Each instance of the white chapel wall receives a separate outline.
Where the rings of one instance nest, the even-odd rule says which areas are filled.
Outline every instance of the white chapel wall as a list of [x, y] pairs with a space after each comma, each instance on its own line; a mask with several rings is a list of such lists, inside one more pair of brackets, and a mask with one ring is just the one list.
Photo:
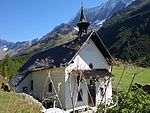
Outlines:
[[[54, 72], [54, 70], [51, 71], [51, 75], [50, 75], [52, 80], [54, 84], [54, 87], [52, 88], [52, 92], [50, 92], [52, 93], [48, 92], [48, 82], [50, 82], [50, 79], [46, 77], [48, 77], [48, 72], [46, 70], [42, 71], [38, 71], [33, 73], [32, 75], [33, 85], [34, 83], [33, 88], [33, 89], [36, 94], [37, 91], [37, 95], [34, 95], [41, 99], [42, 100], [44, 98], [46, 98], [50, 96], [50, 95], [54, 96], [55, 95], [55, 91], [54, 88], [55, 86], [56, 91], [59, 96], [60, 101], [63, 106], [64, 109], [65, 105], [64, 107], [65, 103], [64, 105], [65, 101], [65, 82], [64, 69], [62, 69], [56, 68]], [[60, 106], [60, 104], [57, 100], [57, 105]], [[60, 88], [59, 93], [58, 90], [59, 88]], [[58, 85], [61, 87], [58, 88]]]
[[[83, 46], [83, 47], [79, 53], [75, 58], [73, 61], [73, 63], [69, 65], [66, 69], [66, 77], [65, 75], [66, 86], [69, 86], [69, 82], [68, 81], [72, 82], [70, 83], [71, 85], [71, 89], [73, 89], [77, 90], [77, 88], [74, 88], [75, 81], [75, 77], [70, 77], [68, 73], [71, 73], [72, 70], [89, 70], [90, 68], [89, 69], [89, 64], [92, 63], [93, 65], [93, 69], [105, 69], [110, 70], [110, 67], [102, 54], [103, 53], [100, 53], [98, 49], [95, 45], [91, 39]], [[83, 85], [82, 83], [81, 88], [83, 90], [83, 94], [84, 102], [80, 102], [82, 101], [76, 103], [76, 107], [83, 106], [87, 105], [88, 103], [88, 98], [87, 87], [84, 83]], [[70, 88], [68, 87], [66, 87], [66, 106], [68, 109], [73, 107], [72, 106], [72, 105], [70, 97], [70, 90], [69, 92]], [[97, 92], [96, 97], [98, 101], [98, 98], [100, 94], [100, 92]], [[75, 92], [75, 96], [77, 94], [76, 90]], [[99, 86], [97, 85], [96, 87], [98, 88]]]

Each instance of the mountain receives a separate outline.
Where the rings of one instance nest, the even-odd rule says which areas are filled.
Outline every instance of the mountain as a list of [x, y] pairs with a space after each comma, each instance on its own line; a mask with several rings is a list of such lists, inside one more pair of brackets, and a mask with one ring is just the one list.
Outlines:
[[9, 46], [10, 47], [15, 44], [13, 42], [9, 42], [5, 40], [0, 39], [0, 50], [5, 52], [6, 50], [7, 52]]
[[103, 26], [98, 32], [106, 46], [109, 50], [113, 56], [126, 60], [130, 60], [135, 62], [139, 65], [145, 66], [150, 66], [150, 1], [148, 0], [137, 0], [135, 1], [123, 10], [117, 13], [111, 18], [103, 24]]
[[67, 41], [68, 40], [72, 39], [73, 35], [76, 35], [77, 33], [77, 32], [74, 28], [73, 26], [63, 23], [57, 26], [50, 32], [44, 36], [40, 39], [37, 38], [32, 40], [33, 41], [29, 41], [15, 42], [17, 43], [7, 41], [5, 40], [0, 39], [0, 59], [4, 58], [5, 55], [9, 54], [11, 56], [15, 55], [19, 56], [17, 55], [28, 54], [34, 54], [34, 53], [48, 48], [53, 46], [58, 45], [61, 43], [63, 43]]
[[37, 39], [33, 39], [32, 41], [28, 41], [16, 42], [17, 43], [7, 41], [5, 40], [0, 39], [0, 59], [4, 58], [6, 54], [8, 54], [12, 56], [18, 54], [22, 53], [22, 52], [33, 44], [34, 44], [39, 40]]
[[8, 48], [14, 45], [14, 43], [13, 42], [9, 42], [5, 40], [0, 39], [0, 59], [5, 57], [6, 53], [7, 55]]
[[[126, 7], [134, 1], [136, 0], [107, 0], [107, 1], [103, 3], [96, 7], [92, 8], [84, 9], [85, 15], [87, 19], [91, 24], [92, 27], [94, 27], [101, 24], [106, 20], [110, 18], [113, 14], [122, 9]], [[76, 24], [79, 20], [80, 11], [78, 11], [76, 15], [70, 20], [68, 24], [71, 25], [75, 26]]]
[[50, 47], [58, 45], [72, 39], [77, 33], [77, 32], [74, 28], [74, 27], [65, 23], [63, 23], [57, 26], [50, 32], [44, 36], [35, 43], [33, 44], [21, 53], [24, 54], [33, 54], [40, 51], [50, 48]]
[[[1, 74], [10, 78], [15, 75], [16, 75], [18, 70], [33, 54], [44, 50], [49, 48], [53, 46], [60, 45], [58, 44], [65, 43], [67, 41], [72, 40], [73, 37], [76, 37], [77, 31], [71, 26], [63, 23], [63, 24], [60, 25], [56, 27], [50, 32], [44, 36], [40, 39], [35, 39], [31, 41], [19, 42], [13, 43], [10, 47], [8, 43], [6, 47], [8, 48], [7, 51], [6, 51], [2, 53], [3, 55], [6, 54], [5, 58], [4, 60], [0, 60], [0, 74]], [[6, 55], [8, 53], [12, 53], [13, 51], [17, 52], [17, 51], [19, 52], [12, 57], [9, 56], [11, 55]], [[3, 46], [7, 44], [5, 43], [1, 44], [3, 45]], [[4, 42], [10, 43], [11, 42], [3, 41]], [[0, 54], [1, 56], [1, 51], [0, 50]]]
[[75, 31], [73, 27], [72, 26], [65, 23], [63, 23], [57, 26], [50, 32], [41, 38], [39, 41], [40, 44], [46, 44], [50, 42], [52, 40], [58, 40], [62, 38], [62, 35], [67, 35], [72, 32], [72, 34], [75, 34]]
[[[37, 52], [39, 51], [55, 45], [57, 45], [68, 40], [74, 35], [75, 35], [77, 31], [76, 31], [74, 27], [79, 20], [79, 13], [80, 15], [79, 11], [78, 14], [67, 24], [65, 24], [63, 23], [58, 26], [57, 26], [50, 32], [41, 38], [40, 40], [36, 39], [35, 39], [31, 41], [15, 42], [17, 43], [9, 42], [4, 40], [0, 40], [0, 54], [1, 52], [0, 58], [2, 58], [7, 54], [14, 55], [28, 53], [28, 52], [32, 53]], [[90, 26], [93, 26], [101, 23], [111, 17], [114, 13], [130, 4], [130, 3], [135, 0], [107, 0], [107, 2], [105, 2], [102, 4], [96, 7], [88, 9], [85, 9], [85, 15], [92, 25]]]
[[[108, 1], [100, 5], [101, 6], [99, 10], [95, 8], [94, 8], [88, 9], [89, 13], [90, 14], [86, 14], [92, 25], [97, 22], [97, 23], [101, 21], [102, 22], [101, 20], [106, 20], [103, 24], [103, 26], [98, 30], [98, 34], [99, 34], [102, 40], [113, 56], [119, 58], [126, 60], [131, 60], [137, 62], [138, 65], [142, 65], [150, 66], [150, 17], [150, 8], [149, 0], [135, 0], [137, 1], [131, 0], [106, 0]], [[50, 32], [44, 36], [40, 39], [35, 39], [32, 41], [18, 42], [14, 43], [3, 40], [0, 40], [0, 55], [4, 55], [8, 53], [15, 53], [15, 57], [10, 58], [9, 56], [6, 57], [4, 61], [0, 60], [0, 72], [4, 75], [8, 75], [9, 78], [15, 75], [16, 74], [18, 69], [35, 53], [49, 48], [53, 46], [55, 46], [70, 40], [77, 35], [77, 30], [73, 27], [78, 21], [77, 17], [75, 17], [67, 24], [64, 23], [57, 26]], [[105, 5], [107, 10], [104, 14], [101, 10], [105, 11], [104, 9], [101, 9], [101, 7], [105, 8]], [[119, 3], [123, 9], [121, 10], [118, 9], [122, 9], [119, 7]], [[110, 12], [108, 10], [109, 8]], [[116, 12], [118, 10], [120, 11]], [[113, 15], [112, 17], [110, 16]], [[105, 18], [108, 17], [107, 19]]]

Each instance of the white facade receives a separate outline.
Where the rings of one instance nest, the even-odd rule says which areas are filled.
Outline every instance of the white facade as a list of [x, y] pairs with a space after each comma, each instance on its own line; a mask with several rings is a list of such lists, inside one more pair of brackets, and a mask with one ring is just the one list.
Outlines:
[[[59, 96], [60, 101], [61, 99], [61, 103], [64, 109], [65, 105], [64, 107], [65, 97], [65, 78], [64, 74], [65, 70], [64, 68], [55, 68], [57, 69], [46, 70], [38, 71], [30, 73], [16, 88], [17, 92], [24, 92], [28, 94], [34, 96], [32, 97], [36, 98], [41, 101], [50, 97], [51, 98], [56, 97], [56, 93], [55, 93], [56, 91]], [[52, 81], [50, 80], [52, 80], [54, 87], [52, 87], [52, 92], [49, 92], [48, 89], [48, 83]], [[33, 90], [31, 87], [31, 81], [33, 81]], [[23, 91], [24, 87], [27, 87], [27, 91]], [[60, 106], [58, 100], [57, 102], [58, 106]], [[50, 73], [50, 78], [49, 76]], [[59, 85], [59, 89], [58, 87]]]
[[[110, 72], [111, 68], [102, 54], [90, 38], [83, 46], [73, 59], [72, 63], [70, 63], [70, 65], [66, 67], [63, 67], [52, 69], [51, 68], [50, 75], [51, 78], [48, 77], [48, 71], [46, 70], [39, 71], [30, 73], [17, 87], [17, 91], [19, 92], [23, 92], [23, 87], [27, 87], [26, 93], [28, 94], [32, 94], [34, 97], [40, 99], [38, 100], [42, 100], [51, 96], [56, 95], [54, 94], [57, 92], [59, 98], [62, 105], [63, 109], [70, 110], [68, 109], [73, 109], [73, 104], [75, 109], [81, 108], [89, 105], [89, 94], [88, 94], [90, 83], [91, 78], [87, 79], [86, 78], [86, 82], [84, 81], [80, 82], [79, 87], [76, 81], [77, 77], [71, 73], [74, 70], [90, 70], [92, 69], [88, 66], [91, 64], [93, 65], [93, 69], [106, 69]], [[108, 77], [106, 76], [103, 78], [99, 78], [95, 83], [95, 84], [94, 88], [91, 87], [95, 94], [95, 103], [94, 101], [95, 106], [98, 106], [101, 101], [108, 103], [107, 101], [110, 97], [111, 99], [112, 93], [111, 78], [107, 81]], [[52, 80], [56, 89], [53, 88], [51, 93], [48, 90], [48, 83]], [[78, 101], [78, 88], [83, 91], [82, 92], [82, 100]], [[107, 86], [105, 98], [104, 97], [102, 101], [102, 87], [104, 91], [106, 87]], [[60, 108], [61, 106], [58, 100], [57, 104]], [[33, 84], [33, 90], [30, 85]], [[33, 81], [31, 84], [31, 80], [33, 80]], [[55, 89], [57, 90], [56, 91], [55, 93]]]
[[[81, 49], [74, 59], [72, 63], [66, 68], [66, 75], [65, 79], [66, 83], [66, 86], [70, 86], [70, 87], [66, 87], [66, 97], [70, 97], [70, 89], [72, 89], [76, 90], [74, 92], [74, 101], [75, 107], [88, 106], [88, 86], [86, 85], [90, 85], [90, 80], [88, 79], [86, 79], [86, 83], [84, 82], [83, 81], [80, 85], [80, 89], [82, 89], [83, 95], [83, 101], [77, 101], [77, 84], [75, 83], [76, 79], [76, 77], [75, 76], [71, 76], [68, 74], [72, 72], [72, 70], [91, 70], [89, 66], [89, 64], [93, 64], [93, 69], [106, 69], [110, 72], [111, 71], [111, 67], [108, 64], [106, 60], [99, 50], [98, 49], [91, 39], [81, 48]], [[101, 91], [100, 88], [104, 88], [102, 89], [105, 90], [105, 86], [107, 85], [106, 95], [103, 99], [103, 103], [104, 102], [108, 103], [108, 100], [111, 98], [112, 94], [111, 77], [110, 79], [106, 81], [104, 80], [107, 79], [108, 79], [107, 75], [105, 78], [101, 78], [96, 82], [95, 83], [95, 104], [97, 107], [100, 103], [102, 99]], [[66, 98], [66, 107], [67, 109], [71, 109], [72, 107], [71, 99], [70, 98]], [[75, 88], [73, 87], [76, 86]], [[69, 85], [71, 84], [71, 86]], [[73, 90], [72, 91], [73, 94]], [[109, 84], [108, 82], [109, 81]], [[69, 83], [70, 81], [70, 84]]]

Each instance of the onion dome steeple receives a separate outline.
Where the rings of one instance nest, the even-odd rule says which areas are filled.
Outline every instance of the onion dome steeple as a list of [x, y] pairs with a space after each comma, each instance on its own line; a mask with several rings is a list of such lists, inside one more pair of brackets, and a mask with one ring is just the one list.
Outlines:
[[82, 33], [87, 33], [87, 30], [90, 24], [86, 19], [84, 15], [83, 6], [81, 6], [80, 19], [78, 23], [77, 22], [77, 26], [79, 29], [78, 36], [81, 37], [82, 35]]

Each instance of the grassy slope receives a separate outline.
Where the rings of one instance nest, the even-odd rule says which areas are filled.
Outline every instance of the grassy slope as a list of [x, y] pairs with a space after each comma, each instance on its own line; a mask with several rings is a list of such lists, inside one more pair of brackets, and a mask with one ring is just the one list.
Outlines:
[[33, 105], [30, 103], [26, 101], [24, 97], [18, 94], [11, 92], [6, 92], [0, 91], [0, 113], [41, 113], [40, 110], [40, 108], [38, 108], [34, 105]]
[[[119, 86], [120, 88], [120, 90], [127, 90], [129, 87], [132, 79], [132, 75], [135, 73], [141, 72], [141, 73], [136, 75], [134, 81], [134, 83], [139, 83], [144, 85], [145, 84], [150, 84], [150, 68], [143, 68], [134, 66], [130, 66], [131, 65], [127, 66], [127, 67], [123, 76], [123, 77]], [[123, 73], [124, 66], [122, 65], [123, 66], [115, 67], [117, 66], [113, 67], [113, 74], [115, 75], [113, 83], [113, 87], [115, 87], [116, 84], [120, 78], [122, 71]]]
[[[115, 57], [120, 58], [126, 60], [131, 60], [135, 62], [137, 62], [138, 65], [146, 65], [150, 67], [150, 62], [149, 58], [150, 54], [150, 17], [150, 0], [146, 0], [149, 2], [147, 4], [141, 3], [139, 5], [135, 6], [133, 4], [133, 9], [131, 6], [131, 9], [127, 7], [122, 12], [115, 15], [110, 19], [104, 23], [103, 27], [100, 29], [99, 29], [98, 33], [106, 46], [109, 50], [111, 54]], [[128, 9], [130, 9], [129, 11], [128, 13]], [[135, 10], [133, 10], [134, 8], [135, 7]], [[127, 12], [124, 11], [126, 10]]]
[[[36, 106], [32, 104], [25, 99], [25, 97], [24, 97], [19, 94], [12, 92], [3, 92], [1, 88], [0, 90], [0, 113], [41, 113], [40, 110], [41, 109]], [[7, 83], [7, 80], [3, 78], [5, 77], [1, 76], [0, 77], [0, 87], [1, 87], [1, 83]]]

